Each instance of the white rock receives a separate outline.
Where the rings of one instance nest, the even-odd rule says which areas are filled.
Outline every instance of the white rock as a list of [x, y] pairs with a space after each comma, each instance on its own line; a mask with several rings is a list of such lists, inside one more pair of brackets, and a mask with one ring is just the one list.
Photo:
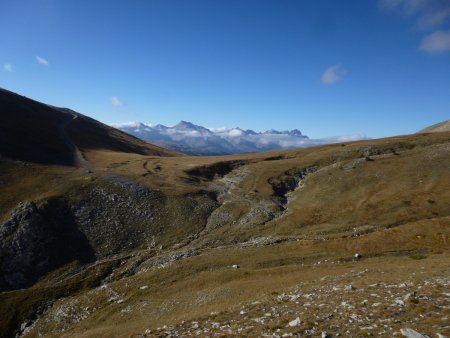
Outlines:
[[292, 327], [299, 326], [302, 322], [298, 316], [296, 319], [289, 322], [288, 325], [290, 327]]
[[410, 328], [403, 328], [400, 330], [402, 335], [407, 338], [426, 338], [425, 336]]
[[358, 321], [359, 320], [359, 316], [356, 314], [351, 314], [350, 317], [351, 318], [356, 321]]
[[236, 269], [240, 268], [240, 266], [236, 264], [232, 265], [233, 270], [234, 269]]
[[403, 300], [396, 299], [395, 301], [395, 305], [396, 304], [403, 307], [404, 305], [405, 307], [405, 304]]
[[241, 310], [240, 313], [240, 315], [244, 315], [248, 313], [247, 312], [243, 310]]
[[403, 298], [404, 301], [406, 301], [415, 296], [415, 292], [410, 292], [406, 294]]
[[143, 286], [142, 287], [141, 285], [140, 290], [144, 290], [148, 288], [148, 286], [146, 285]]
[[440, 338], [447, 338], [447, 337], [439, 333], [436, 333], [437, 337]]
[[252, 319], [254, 321], [258, 323], [264, 324], [265, 317], [264, 319], [264, 317], [261, 317]]
[[360, 259], [362, 257], [361, 254], [357, 253], [355, 253], [354, 258], [356, 259]]

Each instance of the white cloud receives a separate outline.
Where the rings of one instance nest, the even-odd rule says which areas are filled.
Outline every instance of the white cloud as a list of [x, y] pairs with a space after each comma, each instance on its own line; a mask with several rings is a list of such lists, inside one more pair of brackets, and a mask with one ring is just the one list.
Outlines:
[[47, 66], [49, 65], [49, 63], [46, 59], [39, 56], [36, 56], [36, 59], [38, 63], [42, 65]]
[[450, 17], [450, 1], [446, 0], [379, 0], [380, 7], [389, 10], [396, 10], [404, 15], [415, 15], [417, 20], [415, 27], [424, 30], [432, 28], [436, 26], [443, 25]]
[[143, 123], [139, 122], [126, 122], [122, 123], [114, 123], [109, 125], [111, 126], [118, 129], [123, 128], [132, 128], [147, 127], [147, 125]]
[[379, 0], [379, 4], [381, 8], [391, 10], [395, 9], [399, 9], [403, 14], [407, 15], [411, 15], [416, 13], [425, 7], [429, 1], [427, 0]]
[[232, 137], [238, 137], [242, 136], [243, 132], [242, 130], [238, 129], [231, 129], [228, 133], [229, 136]]
[[111, 99], [111, 104], [116, 107], [122, 106], [123, 104], [124, 103], [117, 98], [118, 97], [112, 96]]
[[341, 78], [347, 74], [347, 71], [340, 65], [342, 64], [335, 64], [326, 69], [322, 76], [321, 81], [322, 83], [326, 85], [330, 85], [335, 83], [339, 81]]
[[450, 31], [437, 31], [422, 39], [419, 49], [420, 50], [425, 52], [434, 54], [444, 52], [450, 50]]
[[450, 1], [447, 7], [434, 7], [426, 12], [418, 18], [417, 28], [424, 30], [427, 29], [444, 24], [446, 20], [450, 19]]
[[12, 72], [13, 70], [13, 66], [11, 64], [7, 63], [8, 64], [4, 64], [4, 70], [8, 72]]
[[228, 131], [229, 129], [225, 127], [221, 127], [213, 128], [207, 127], [207, 129], [214, 133], [215, 132], [219, 133], [222, 132]]
[[325, 138], [316, 139], [302, 138], [294, 137], [289, 135], [283, 134], [259, 134], [255, 135], [246, 136], [249, 141], [262, 148], [265, 146], [270, 145], [274, 148], [284, 149], [301, 148], [327, 144], [356, 141], [359, 140], [367, 139], [366, 136], [361, 134], [345, 136], [337, 136]]

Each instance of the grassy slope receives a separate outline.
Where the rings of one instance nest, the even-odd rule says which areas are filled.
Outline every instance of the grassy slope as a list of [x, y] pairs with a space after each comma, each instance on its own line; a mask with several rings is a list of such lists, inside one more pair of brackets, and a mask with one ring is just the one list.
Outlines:
[[[442, 273], [448, 256], [450, 188], [449, 133], [437, 133], [325, 146], [309, 149], [234, 156], [193, 158], [189, 157], [166, 158], [97, 150], [89, 153], [91, 176], [86, 175], [84, 168], [49, 167], [35, 164], [20, 167], [22, 180], [14, 181], [16, 164], [9, 164], [13, 171], [4, 170], [7, 183], [4, 187], [13, 193], [3, 199], [2, 205], [14, 205], [17, 201], [50, 195], [60, 195], [84, 182], [96, 185], [97, 178], [112, 175], [123, 175], [162, 192], [169, 202], [177, 206], [172, 217], [178, 217], [178, 226], [168, 225], [159, 238], [163, 250], [137, 250], [119, 269], [117, 260], [109, 260], [73, 277], [66, 278], [61, 286], [79, 295], [74, 298], [63, 298], [55, 305], [55, 309], [68, 307], [73, 302], [96, 307], [95, 313], [79, 323], [56, 319], [52, 310], [36, 326], [30, 337], [39, 331], [52, 336], [61, 336], [61, 327], [66, 327], [68, 336], [97, 337], [115, 335], [124, 337], [166, 324], [176, 323], [183, 319], [203, 318], [213, 311], [222, 312], [263, 296], [289, 287], [301, 280], [318, 280], [329, 268], [313, 268], [319, 259], [342, 260], [342, 264], [333, 265], [334, 274], [344, 273], [349, 267], [360, 268], [371, 266], [374, 270], [384, 268], [388, 271], [396, 265], [415, 266], [410, 255], [419, 254], [432, 257], [437, 263], [426, 267], [432, 275]], [[240, 171], [245, 173], [229, 190], [231, 195], [243, 196], [250, 201], [273, 203], [274, 193], [270, 182], [283, 176], [291, 169], [317, 165], [321, 169], [305, 178], [303, 187], [291, 193], [287, 211], [273, 220], [260, 225], [242, 224], [233, 220], [189, 243], [185, 241], [187, 233], [201, 233], [201, 228], [183, 226], [191, 212], [176, 202], [206, 190], [221, 190], [223, 180], [213, 172], [223, 173], [223, 163], [237, 162], [244, 165], [237, 167], [227, 176]], [[59, 280], [61, 271], [50, 275], [30, 289], [3, 294], [2, 301], [14, 307], [25, 299], [43, 299], [67, 294], [55, 291], [54, 280]], [[107, 284], [125, 300], [123, 304], [109, 303], [106, 292], [90, 290], [115, 265], [117, 275]], [[154, 270], [154, 257], [163, 257], [179, 249], [184, 250], [197, 249], [194, 257]], [[278, 238], [281, 243], [267, 246], [243, 247], [235, 243], [263, 236]], [[142, 303], [152, 304], [141, 308], [139, 315], [128, 317], [126, 323], [118, 328], [115, 323], [123, 318], [123, 310], [130, 305], [136, 312]], [[140, 261], [139, 274], [122, 279], [120, 271]], [[235, 215], [245, 215], [251, 206], [240, 202], [230, 206]], [[350, 257], [358, 251], [368, 260], [353, 262]], [[242, 269], [230, 271], [231, 264], [240, 264]], [[141, 285], [149, 285], [147, 290], [139, 290]], [[14, 190], [26, 183], [26, 189]], [[55, 180], [49, 185], [48, 176]]]
[[[320, 286], [328, 283], [320, 279], [331, 273], [337, 277], [351, 270], [371, 269], [366, 284], [375, 280], [388, 280], [396, 267], [403, 266], [395, 278], [403, 281], [420, 265], [428, 275], [443, 275], [448, 267], [448, 247], [450, 218], [450, 133], [423, 134], [324, 146], [300, 150], [218, 157], [162, 157], [158, 155], [172, 155], [81, 116], [67, 124], [65, 131], [85, 159], [79, 166], [63, 165], [74, 163], [66, 155], [65, 143], [50, 141], [43, 136], [60, 137], [55, 126], [33, 144], [43, 148], [30, 158], [21, 148], [38, 129], [32, 130], [2, 148], [2, 154], [17, 153], [19, 159], [35, 162], [0, 161], [0, 219], [5, 219], [17, 203], [24, 200], [41, 201], [59, 196], [69, 201], [76, 200], [91, 188], [104, 188], [110, 177], [124, 177], [157, 190], [164, 196], [155, 244], [150, 249], [144, 246], [102, 258], [101, 262], [82, 268], [75, 262], [51, 272], [31, 288], [0, 293], [0, 332], [5, 335], [47, 301], [59, 299], [36, 323], [27, 336], [63, 336], [90, 337], [128, 336], [164, 325], [205, 318], [213, 311], [219, 311], [218, 317], [240, 319], [236, 311], [243, 304], [280, 292], [303, 281]], [[273, 185], [288, 180], [293, 169], [312, 167], [319, 169], [305, 178], [302, 187], [289, 194], [285, 212], [280, 209], [280, 198], [274, 195]], [[217, 218], [220, 225], [205, 231], [205, 223], [216, 195], [219, 213], [232, 218]], [[161, 265], [174, 252], [192, 252], [192, 257]], [[245, 241], [269, 236], [274, 244], [251, 246], [241, 244]], [[49, 159], [44, 156], [48, 151], [58, 155], [58, 165], [48, 165]], [[260, 209], [273, 212], [273, 220], [261, 219]], [[359, 262], [351, 260], [356, 251], [365, 258]], [[430, 329], [437, 323], [434, 319], [423, 328]], [[425, 261], [411, 259], [415, 255], [427, 257]], [[318, 267], [317, 261], [333, 262]], [[239, 264], [241, 269], [230, 269], [231, 264]], [[95, 289], [102, 280], [106, 288]], [[124, 301], [110, 300], [116, 294]], [[48, 113], [59, 115], [52, 107]], [[380, 270], [389, 275], [380, 277]]]
[[423, 129], [417, 133], [441, 132], [445, 132], [450, 131], [450, 120], [446, 120], [446, 121], [441, 122]]

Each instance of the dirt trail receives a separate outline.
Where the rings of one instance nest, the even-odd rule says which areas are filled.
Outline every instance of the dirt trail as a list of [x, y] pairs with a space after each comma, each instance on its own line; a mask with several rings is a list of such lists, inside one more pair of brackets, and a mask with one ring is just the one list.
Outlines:
[[89, 163], [84, 157], [82, 152], [75, 145], [67, 134], [65, 128], [71, 123], [78, 118], [78, 115], [74, 113], [69, 113], [71, 114], [67, 114], [67, 118], [59, 125], [59, 132], [61, 137], [63, 141], [73, 154], [74, 157], [73, 162], [76, 166], [85, 166], [89, 164]]

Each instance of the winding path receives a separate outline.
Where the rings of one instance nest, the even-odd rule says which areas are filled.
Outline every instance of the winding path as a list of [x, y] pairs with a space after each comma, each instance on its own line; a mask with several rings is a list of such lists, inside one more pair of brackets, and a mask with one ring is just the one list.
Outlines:
[[73, 142], [67, 134], [65, 128], [71, 123], [79, 117], [76, 113], [70, 113], [64, 112], [62, 113], [67, 114], [67, 118], [62, 121], [58, 128], [59, 129], [59, 133], [63, 141], [69, 149], [73, 155], [73, 163], [77, 166], [84, 166], [90, 163], [84, 158], [83, 154]]

